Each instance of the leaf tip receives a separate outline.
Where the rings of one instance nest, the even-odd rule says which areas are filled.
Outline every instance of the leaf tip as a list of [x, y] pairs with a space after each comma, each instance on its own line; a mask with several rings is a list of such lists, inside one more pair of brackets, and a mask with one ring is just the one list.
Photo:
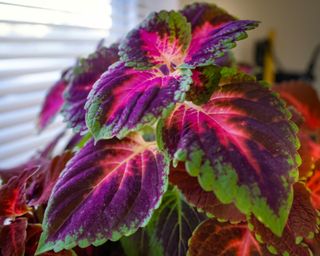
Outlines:
[[47, 246], [49, 245], [45, 243], [46, 238], [44, 237], [44, 233], [42, 233], [40, 238], [38, 246], [35, 253], [35, 256], [41, 255], [42, 254], [53, 249], [53, 247], [51, 246]]

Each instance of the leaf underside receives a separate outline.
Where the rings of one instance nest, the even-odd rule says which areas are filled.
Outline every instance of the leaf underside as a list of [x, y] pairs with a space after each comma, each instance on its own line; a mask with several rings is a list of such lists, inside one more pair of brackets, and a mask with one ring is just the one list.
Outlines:
[[185, 167], [183, 163], [179, 163], [176, 168], [172, 167], [170, 171], [169, 179], [170, 183], [176, 185], [182, 193], [186, 199], [188, 203], [196, 207], [197, 209], [206, 213], [210, 216], [212, 215], [222, 221], [238, 222], [246, 220], [246, 216], [241, 213], [233, 204], [222, 204], [214, 194], [215, 193], [204, 191], [200, 186], [196, 178], [191, 176], [186, 172]]
[[242, 256], [264, 256], [268, 255], [255, 239], [252, 235], [246, 224], [240, 224], [234, 225], [227, 223], [220, 223], [214, 219], [208, 219], [199, 226], [194, 232], [192, 237], [189, 242], [189, 247], [188, 256], [206, 256], [210, 255], [221, 256], [233, 255]]
[[159, 255], [168, 256], [176, 255], [179, 256], [185, 256], [188, 249], [188, 241], [191, 236], [194, 229], [205, 219], [205, 215], [199, 213], [192, 207], [182, 200], [179, 192], [175, 189], [166, 192], [164, 196], [161, 205], [154, 213], [148, 225], [130, 237], [125, 238], [122, 243], [126, 249], [125, 251], [129, 252], [128, 256], [161, 256]]

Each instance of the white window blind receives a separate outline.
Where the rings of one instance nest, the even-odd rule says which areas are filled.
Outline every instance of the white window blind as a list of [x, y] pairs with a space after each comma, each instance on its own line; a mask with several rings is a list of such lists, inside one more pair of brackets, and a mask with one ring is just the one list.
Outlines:
[[37, 116], [48, 89], [60, 76], [62, 70], [74, 63], [77, 57], [85, 56], [93, 51], [101, 39], [105, 37], [105, 44], [108, 45], [118, 40], [152, 11], [163, 9], [174, 9], [178, 7], [179, 0], [150, 1], [146, 0], [0, 0], [0, 168], [10, 167], [26, 160], [38, 149], [44, 146], [65, 128], [61, 116], [39, 135], [36, 129]]
[[111, 0], [14, 0], [0, 1], [0, 167], [8, 167], [19, 163], [27, 159], [40, 147], [45, 145], [65, 127], [60, 117], [43, 132], [39, 135], [36, 130], [36, 119], [47, 90], [60, 76], [61, 71], [74, 63], [77, 57], [85, 56], [93, 51], [101, 38], [108, 37], [112, 24], [112, 9]]

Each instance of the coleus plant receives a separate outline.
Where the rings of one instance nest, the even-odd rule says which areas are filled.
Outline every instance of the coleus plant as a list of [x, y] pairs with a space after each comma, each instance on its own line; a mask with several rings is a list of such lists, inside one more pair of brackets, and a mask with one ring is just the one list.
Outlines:
[[[247, 36], [246, 31], [257, 26], [259, 22], [237, 19], [215, 5], [202, 3], [190, 5], [179, 11], [163, 11], [151, 14], [122, 40], [110, 47], [99, 47], [95, 52], [66, 70], [47, 95], [38, 122], [40, 130], [44, 129], [60, 111], [74, 134], [63, 152], [56, 156], [52, 153], [63, 134], [59, 135], [48, 147], [21, 166], [8, 170], [0, 170], [0, 175], [4, 184], [0, 189], [0, 248], [3, 255], [178, 255], [302, 255], [319, 254], [318, 213], [320, 207], [319, 126], [320, 115], [312, 109], [320, 106], [318, 97], [309, 105], [308, 99], [303, 99], [294, 86], [280, 85], [273, 88], [240, 71], [235, 67], [227, 67], [224, 54]], [[302, 166], [298, 152], [302, 155]], [[299, 137], [303, 145], [300, 149]], [[286, 100], [290, 107], [281, 98]]]

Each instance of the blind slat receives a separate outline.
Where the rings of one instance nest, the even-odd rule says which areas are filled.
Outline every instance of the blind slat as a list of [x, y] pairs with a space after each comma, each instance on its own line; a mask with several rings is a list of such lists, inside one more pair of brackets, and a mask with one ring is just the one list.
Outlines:
[[31, 107], [38, 106], [42, 103], [44, 98], [46, 94], [46, 90], [43, 90], [43, 91], [25, 94], [15, 95], [11, 95], [8, 97], [4, 97], [0, 102], [0, 114], [14, 112], [18, 111], [21, 109], [29, 108]]
[[39, 135], [31, 137], [30, 139], [26, 140], [20, 140], [18, 141], [0, 148], [0, 160], [15, 156], [16, 155], [20, 153], [21, 153], [35, 149], [40, 145], [46, 144], [55, 136], [59, 133], [61, 132], [63, 127], [59, 128], [61, 129], [55, 129]]
[[0, 83], [0, 96], [8, 95], [13, 94], [18, 94], [25, 93], [47, 89], [57, 80], [59, 79], [61, 71], [56, 71], [54, 72], [49, 72], [40, 74], [42, 75], [36, 74], [31, 74], [20, 76], [16, 78], [3, 80]]
[[58, 35], [57, 36], [53, 36], [44, 38], [39, 38], [23, 36], [13, 36], [9, 38], [7, 37], [0, 36], [0, 41], [4, 42], [4, 43], [8, 42], [9, 43], [21, 43], [19, 44], [26, 43], [37, 43], [37, 44], [41, 43], [45, 43], [49, 42], [50, 43], [54, 42], [67, 44], [72, 43], [76, 43], [80, 41], [82, 42], [80, 43], [94, 44], [95, 46], [96, 42], [100, 41], [102, 36], [101, 35], [97, 35], [97, 36], [93, 35], [92, 37], [86, 38], [81, 39], [79, 36], [69, 37], [65, 37]]
[[[72, 44], [65, 47], [57, 46], [48, 46], [48, 47], [40, 45], [41, 46], [31, 45], [25, 45], [22, 47], [15, 48], [12, 46], [4, 45], [0, 50], [0, 59], [26, 58], [32, 58], [30, 57], [39, 58], [51, 58], [49, 57], [55, 58], [59, 57], [66, 58], [66, 57], [75, 58], [84, 55], [84, 52], [91, 52], [96, 48], [92, 45], [89, 46], [73, 45]], [[14, 49], [20, 49], [15, 51]]]
[[111, 21], [109, 16], [107, 12], [111, 10], [106, 9], [106, 11], [104, 14], [104, 21], [96, 17], [103, 14], [95, 12], [94, 15], [88, 11], [80, 13], [74, 12], [67, 12], [55, 10], [32, 8], [27, 8], [23, 6], [6, 4], [0, 2], [0, 14], [1, 20], [6, 20], [7, 22], [11, 22], [18, 23], [16, 22], [27, 23], [49, 25], [62, 25], [92, 28], [95, 29], [102, 29], [109, 28]]
[[[56, 72], [54, 73], [60, 72], [62, 67], [66, 67], [71, 66], [74, 62], [75, 61], [70, 61], [58, 63], [46, 63], [45, 60], [42, 66], [34, 64], [36, 65], [25, 66], [21, 65], [17, 65], [16, 67], [12, 66], [3, 67], [2, 69], [0, 66], [0, 79], [14, 79], [19, 77], [20, 76], [31, 74], [36, 74], [41, 75], [41, 73]], [[18, 59], [17, 63], [18, 62], [23, 62], [23, 59]]]
[[[0, 132], [0, 143], [2, 147], [7, 146], [7, 144], [13, 143], [17, 141], [26, 140], [31, 137], [36, 136], [38, 136], [38, 132], [35, 129], [35, 124], [33, 119], [31, 122], [27, 122], [23, 124], [16, 126], [12, 126], [9, 128], [1, 129]], [[59, 122], [55, 122], [49, 126], [46, 130], [47, 131], [55, 130], [60, 127], [65, 125], [60, 120]]]
[[34, 120], [35, 122], [38, 112], [39, 114], [39, 106], [35, 106], [37, 107], [33, 107], [24, 109], [14, 112], [10, 112], [2, 114], [1, 113], [0, 120], [0, 128], [4, 128], [13, 126], [18, 124], [22, 124], [29, 121]]

